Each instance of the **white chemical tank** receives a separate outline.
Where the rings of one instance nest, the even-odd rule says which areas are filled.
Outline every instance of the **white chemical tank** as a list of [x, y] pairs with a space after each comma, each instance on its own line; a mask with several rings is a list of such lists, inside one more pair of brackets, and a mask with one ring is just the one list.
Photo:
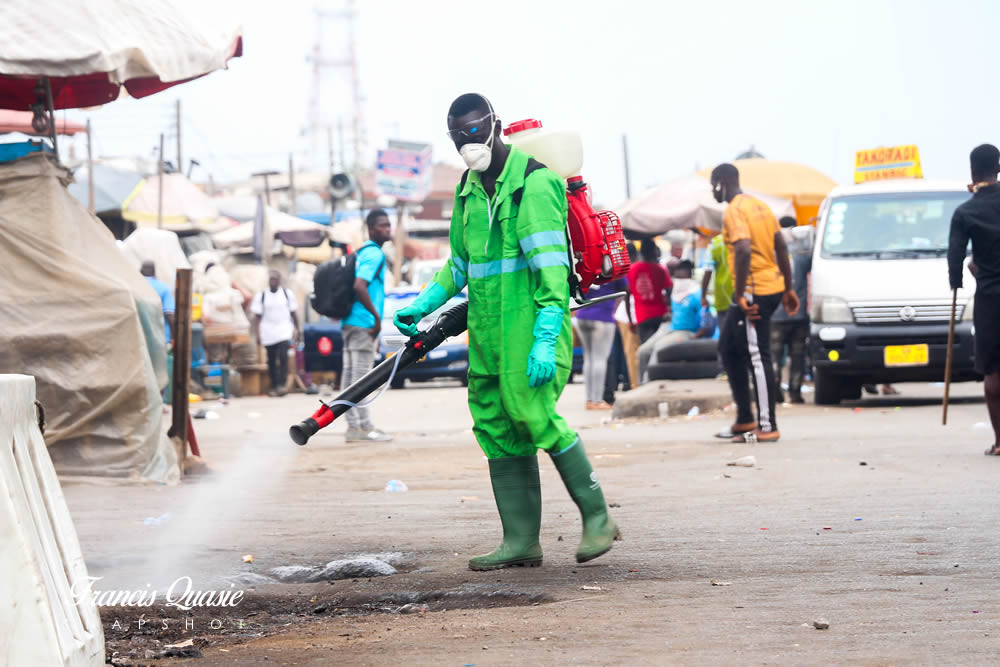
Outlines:
[[579, 175], [583, 164], [583, 150], [581, 137], [577, 132], [565, 130], [561, 131], [544, 129], [540, 120], [527, 119], [512, 123], [504, 130], [504, 134], [514, 146], [535, 158], [565, 179]]

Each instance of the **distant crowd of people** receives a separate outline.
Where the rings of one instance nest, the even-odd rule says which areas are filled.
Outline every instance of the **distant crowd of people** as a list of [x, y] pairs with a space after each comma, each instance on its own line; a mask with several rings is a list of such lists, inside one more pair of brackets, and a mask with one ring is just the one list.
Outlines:
[[[793, 232], [798, 222], [790, 216], [778, 221], [767, 205], [741, 191], [736, 167], [726, 164], [714, 170], [712, 184], [716, 198], [727, 204], [721, 232], [710, 239], [702, 254], [700, 283], [695, 277], [695, 262], [676, 251], [663, 263], [660, 249], [652, 239], [642, 240], [637, 254], [630, 244], [633, 263], [627, 278], [590, 291], [589, 298], [617, 292], [627, 292], [620, 304], [604, 303], [579, 310], [575, 319], [584, 350], [584, 378], [588, 409], [608, 409], [614, 400], [613, 389], [649, 382], [651, 366], [657, 357], [684, 358], [683, 350], [668, 356], [662, 350], [700, 340], [718, 340], [718, 368], [729, 381], [738, 413], [736, 423], [721, 435], [736, 439], [758, 438], [771, 441], [780, 437], [775, 418], [776, 403], [803, 403], [802, 384], [808, 371], [807, 346], [809, 319], [806, 305], [811, 264], [812, 229], [800, 235]], [[618, 376], [617, 349], [626, 358], [635, 356], [635, 371]], [[787, 396], [780, 380], [787, 366]], [[751, 412], [756, 403], [757, 417]]]

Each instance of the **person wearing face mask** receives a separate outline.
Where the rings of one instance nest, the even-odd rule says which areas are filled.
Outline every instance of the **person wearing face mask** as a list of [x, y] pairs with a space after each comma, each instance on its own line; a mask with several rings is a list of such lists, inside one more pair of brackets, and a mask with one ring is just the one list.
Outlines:
[[[723, 356], [731, 390], [737, 409], [737, 417], [729, 432], [720, 434], [736, 442], [777, 441], [780, 437], [775, 412], [777, 392], [770, 347], [771, 317], [780, 304], [790, 317], [798, 313], [800, 305], [795, 291], [788, 249], [777, 220], [765, 203], [741, 192], [738, 169], [733, 164], [721, 164], [714, 169], [710, 179], [714, 197], [718, 202], [727, 204], [723, 218], [723, 239], [727, 246], [728, 262], [733, 274], [733, 304], [728, 310], [721, 332], [720, 345], [726, 347]], [[749, 386], [752, 377], [756, 395], [757, 419], [753, 415]]]
[[541, 501], [537, 451], [548, 451], [583, 519], [583, 534], [576, 556], [578, 562], [589, 561], [609, 551], [620, 532], [608, 513], [601, 486], [587, 458], [581, 439], [556, 412], [556, 403], [569, 377], [572, 365], [572, 334], [569, 307], [569, 263], [566, 230], [568, 207], [563, 179], [521, 151], [500, 141], [501, 124], [487, 98], [474, 93], [460, 96], [452, 103], [447, 116], [449, 135], [469, 169], [457, 187], [450, 232], [451, 258], [411, 305], [396, 312], [394, 323], [405, 336], [417, 335], [416, 323], [468, 286], [469, 377], [468, 399], [477, 441], [488, 459], [493, 490], [503, 529], [503, 541], [493, 552], [469, 560], [471, 570], [488, 570], [516, 566], [538, 566], [543, 561], [540, 543]]

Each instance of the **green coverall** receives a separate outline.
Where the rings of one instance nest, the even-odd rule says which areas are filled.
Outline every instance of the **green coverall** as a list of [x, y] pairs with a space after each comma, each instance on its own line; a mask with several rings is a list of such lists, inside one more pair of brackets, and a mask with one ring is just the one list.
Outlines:
[[[470, 171], [461, 190], [457, 190], [450, 231], [451, 257], [434, 279], [451, 298], [468, 285], [469, 379], [468, 399], [477, 440], [488, 459], [535, 455], [536, 448], [556, 453], [574, 444], [578, 436], [554, 410], [572, 368], [572, 326], [569, 312], [568, 259], [566, 234], [567, 206], [564, 181], [549, 169], [537, 169], [524, 179], [528, 156], [512, 146], [504, 168], [497, 181], [495, 198], [491, 204], [477, 172]], [[525, 371], [534, 340], [533, 329], [538, 311], [557, 308], [564, 316], [556, 347], [556, 374], [553, 381], [532, 389]], [[523, 187], [519, 208], [512, 193]]]
[[[419, 319], [468, 286], [469, 376], [468, 400], [477, 441], [488, 458], [492, 485], [504, 531], [503, 541], [493, 552], [472, 558], [468, 564], [473, 571], [542, 564], [540, 541], [541, 499], [537, 449], [547, 450], [582, 516], [583, 533], [575, 559], [584, 563], [607, 552], [619, 535], [617, 524], [609, 517], [604, 496], [579, 437], [556, 412], [556, 404], [569, 377], [572, 363], [572, 328], [569, 314], [568, 255], [566, 228], [568, 207], [563, 180], [549, 169], [536, 169], [525, 179], [528, 155], [512, 147], [496, 184], [496, 195], [491, 203], [477, 172], [471, 170], [457, 191], [450, 232], [451, 258], [411, 306], [396, 313], [396, 327], [412, 336], [414, 328], [400, 317]], [[519, 207], [513, 193], [521, 191]], [[553, 348], [555, 372], [551, 377]]]

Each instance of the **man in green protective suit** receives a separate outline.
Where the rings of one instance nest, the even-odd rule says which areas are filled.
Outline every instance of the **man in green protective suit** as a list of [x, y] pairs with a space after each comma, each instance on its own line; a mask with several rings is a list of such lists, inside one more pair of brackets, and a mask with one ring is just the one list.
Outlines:
[[589, 561], [609, 551], [620, 532], [609, 516], [603, 493], [579, 437], [556, 412], [556, 404], [570, 375], [572, 362], [572, 335], [569, 301], [565, 183], [558, 175], [501, 141], [501, 124], [487, 99], [478, 94], [465, 94], [453, 101], [448, 113], [449, 135], [469, 168], [457, 188], [450, 232], [451, 258], [411, 306], [396, 312], [395, 324], [404, 335], [417, 335], [416, 323], [468, 286], [469, 376], [468, 399], [476, 437], [488, 460], [494, 495], [503, 526], [503, 541], [493, 552], [470, 559], [469, 567], [475, 571], [542, 564], [540, 542], [541, 500], [537, 449], [547, 450], [583, 517], [583, 536], [575, 557], [578, 562]]

